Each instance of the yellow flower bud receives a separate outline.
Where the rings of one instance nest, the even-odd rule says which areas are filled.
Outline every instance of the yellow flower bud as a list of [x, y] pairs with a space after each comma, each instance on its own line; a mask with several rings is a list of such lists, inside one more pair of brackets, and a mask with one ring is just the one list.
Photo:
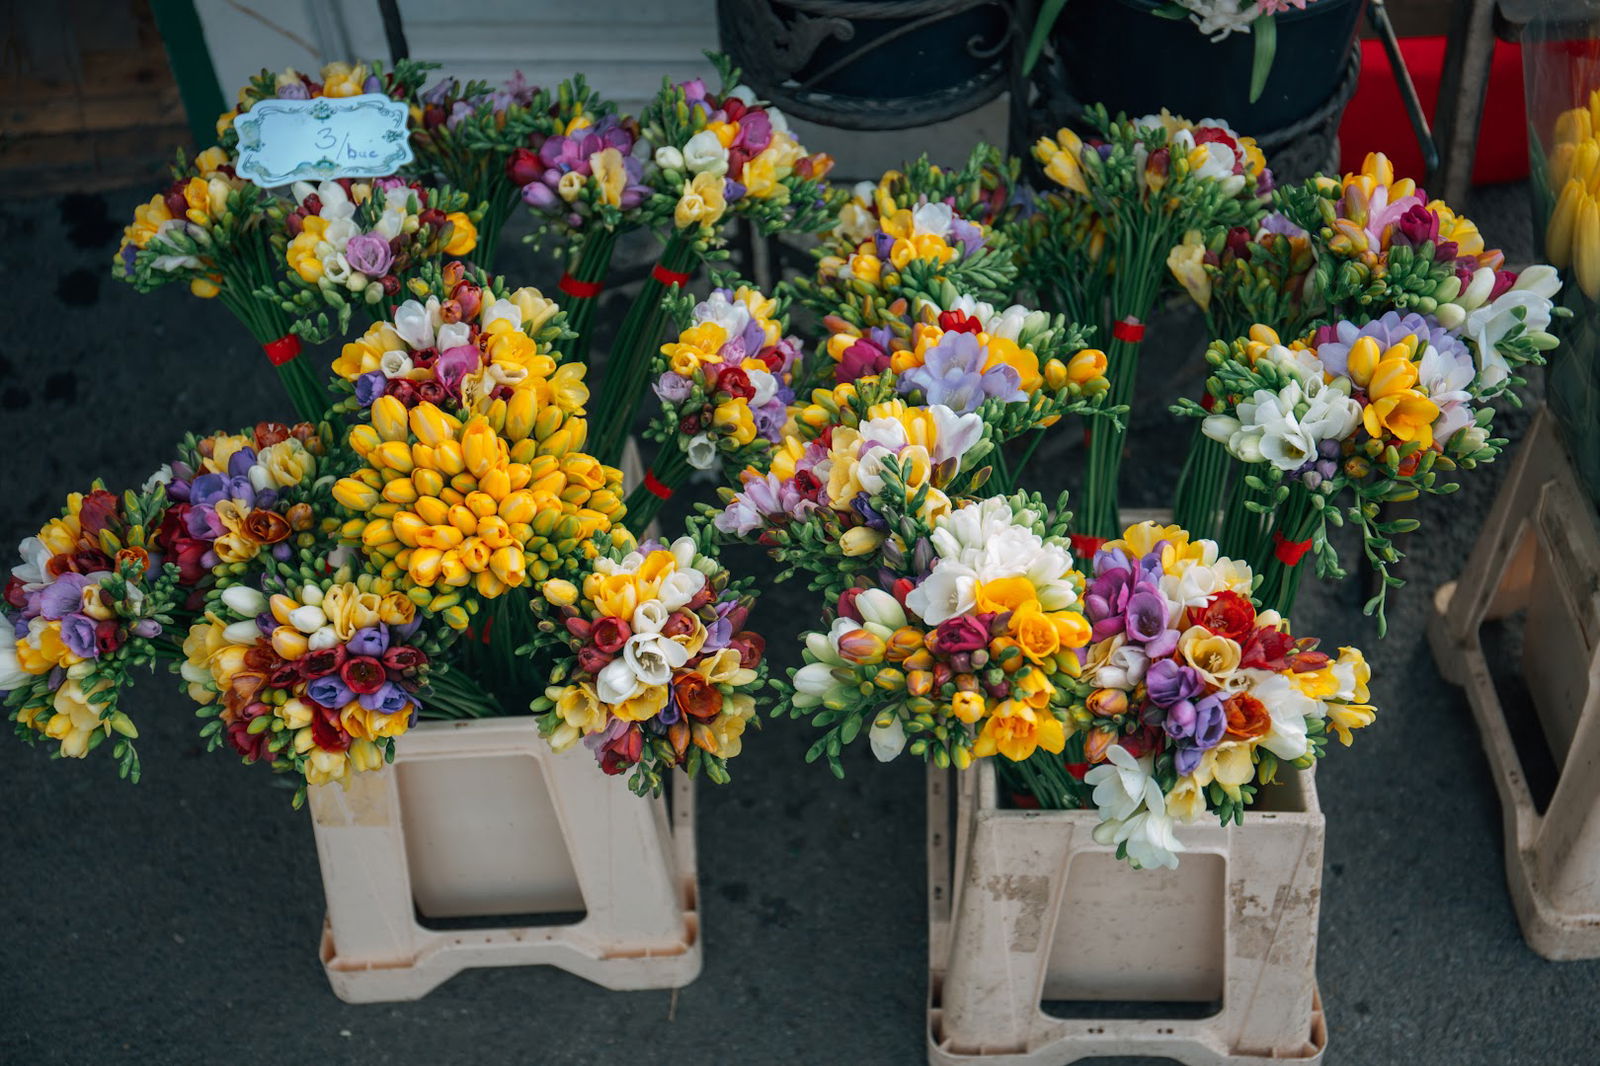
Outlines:
[[412, 433], [421, 441], [431, 447], [436, 447], [445, 440], [454, 439], [456, 427], [455, 420], [432, 403], [424, 402], [411, 409], [409, 416], [409, 425]]
[[407, 413], [403, 404], [393, 396], [385, 395], [374, 402], [371, 408], [372, 427], [384, 441], [403, 441], [407, 435]]
[[490, 562], [490, 568], [494, 576], [506, 585], [512, 587], [520, 586], [526, 579], [524, 555], [521, 549], [516, 547], [503, 547], [493, 552]]
[[480, 419], [474, 419], [464, 432], [461, 439], [461, 445], [467, 471], [475, 478], [480, 478], [494, 466], [496, 457], [496, 447], [499, 443], [493, 431], [486, 422]]
[[563, 607], [570, 606], [576, 602], [578, 595], [578, 590], [571, 582], [561, 579], [552, 579], [544, 583], [541, 590], [545, 599], [556, 607]]
[[334, 485], [333, 494], [335, 501], [349, 510], [359, 512], [368, 510], [379, 501], [379, 494], [375, 489], [353, 478], [342, 478]]
[[1107, 358], [1104, 352], [1098, 349], [1089, 348], [1077, 352], [1068, 363], [1066, 370], [1068, 379], [1076, 384], [1082, 385], [1104, 376], [1108, 366]]

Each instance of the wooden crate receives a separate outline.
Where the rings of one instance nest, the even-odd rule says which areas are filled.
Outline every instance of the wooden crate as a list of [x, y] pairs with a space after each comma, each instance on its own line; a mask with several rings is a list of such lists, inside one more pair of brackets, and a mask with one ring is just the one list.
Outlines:
[[8, 23], [0, 53], [0, 76], [5, 80], [0, 106], [0, 193], [10, 196], [54, 195], [160, 182], [177, 146], [191, 142], [179, 93], [147, 0], [66, 0], [62, 3], [30, 5], [26, 15]]

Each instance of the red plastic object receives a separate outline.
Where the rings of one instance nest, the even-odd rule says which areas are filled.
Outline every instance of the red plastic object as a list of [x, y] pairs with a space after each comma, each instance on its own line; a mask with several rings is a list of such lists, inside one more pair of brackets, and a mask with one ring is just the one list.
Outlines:
[[[1344, 115], [1340, 129], [1341, 170], [1348, 172], [1359, 168], [1368, 151], [1382, 151], [1393, 161], [1397, 175], [1423, 179], [1423, 162], [1397, 84], [1380, 41], [1362, 39], [1362, 73], [1359, 86]], [[1479, 184], [1515, 181], [1528, 176], [1529, 164], [1520, 45], [1496, 42], [1472, 179]], [[1423, 105], [1432, 119], [1438, 94], [1446, 42], [1445, 36], [1404, 38], [1399, 43]]]

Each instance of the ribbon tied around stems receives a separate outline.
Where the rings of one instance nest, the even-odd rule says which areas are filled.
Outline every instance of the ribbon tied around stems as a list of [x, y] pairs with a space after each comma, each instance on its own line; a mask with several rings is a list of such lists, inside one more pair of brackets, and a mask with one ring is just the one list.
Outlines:
[[1081, 558], [1087, 560], [1092, 558], [1106, 542], [1106, 538], [1083, 535], [1072, 535], [1069, 539], [1073, 552]]
[[298, 356], [301, 350], [301, 343], [299, 337], [293, 334], [289, 334], [261, 346], [269, 361], [274, 367], [280, 367], [290, 362]]
[[[494, 620], [493, 616], [487, 616], [485, 620], [481, 633], [481, 643], [488, 645], [491, 641], [491, 632]], [[479, 639], [479, 634], [475, 631], [474, 627], [469, 626], [466, 631], [466, 636], [468, 640]]]
[[676, 285], [681, 287], [686, 286], [690, 279], [690, 274], [671, 270], [658, 263], [652, 267], [651, 275], [656, 281], [669, 286]]
[[1131, 344], [1137, 344], [1142, 342], [1146, 328], [1136, 317], [1128, 316], [1112, 324], [1112, 338]]
[[597, 296], [603, 289], [603, 282], [586, 282], [575, 278], [569, 273], [564, 272], [558, 284], [560, 291], [576, 299], [591, 299]]
[[1274, 554], [1277, 560], [1284, 565], [1291, 568], [1297, 565], [1313, 544], [1313, 540], [1309, 538], [1301, 541], [1292, 541], [1288, 539], [1279, 531], [1274, 530], [1273, 534], [1274, 548]]
[[673, 494], [673, 490], [661, 482], [656, 476], [653, 470], [646, 470], [643, 480], [643, 485], [645, 489], [663, 501], [668, 500]]

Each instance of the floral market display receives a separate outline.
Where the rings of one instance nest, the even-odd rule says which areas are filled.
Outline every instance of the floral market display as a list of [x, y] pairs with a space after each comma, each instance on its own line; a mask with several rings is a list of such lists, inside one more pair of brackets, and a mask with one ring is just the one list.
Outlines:
[[585, 367], [564, 354], [564, 314], [534, 288], [512, 288], [457, 260], [414, 276], [406, 299], [341, 351], [333, 370], [336, 395], [317, 423], [260, 423], [252, 431], [191, 436], [139, 492], [73, 494], [64, 512], [23, 543], [6, 589], [0, 642], [0, 684], [20, 736], [55, 741], [58, 754], [79, 758], [108, 741], [124, 777], [138, 778], [137, 728], [118, 703], [135, 667], [167, 662], [195, 702], [208, 744], [293, 775], [300, 804], [306, 789], [383, 767], [417, 721], [532, 713], [558, 750], [586, 738], [601, 772], [626, 774], [635, 792], [659, 795], [672, 767], [725, 782], [764, 681], [763, 639], [746, 624], [755, 594], [718, 563], [710, 542], [636, 543], [625, 527], [621, 473], [588, 455]]
[[[1205, 404], [1184, 400], [1174, 410], [1202, 420], [1203, 433], [1243, 467], [1222, 510], [1221, 545], [1262, 574], [1261, 600], [1283, 612], [1293, 604], [1301, 556], [1312, 551], [1319, 575], [1336, 579], [1345, 576], [1327, 529], [1349, 522], [1360, 530], [1365, 557], [1381, 581], [1366, 610], [1380, 616], [1388, 588], [1401, 583], [1388, 569], [1401, 557], [1391, 538], [1417, 528], [1416, 519], [1383, 517], [1382, 505], [1457, 489], [1452, 472], [1492, 460], [1506, 442], [1492, 435], [1492, 401], [1522, 382], [1520, 368], [1540, 363], [1557, 341], [1549, 331], [1560, 281], [1553, 267], [1536, 264], [1517, 274], [1503, 269], [1503, 254], [1486, 248], [1474, 224], [1439, 201], [1430, 201], [1408, 180], [1397, 181], [1386, 158], [1371, 155], [1362, 170], [1338, 182], [1320, 178], [1279, 198], [1286, 216], [1308, 236], [1317, 262], [1305, 286], [1316, 303], [1316, 327], [1286, 340], [1266, 322], [1251, 326], [1247, 336], [1211, 344]], [[1219, 478], [1204, 489], [1216, 494], [1207, 510], [1215, 514], [1223, 485]]]
[[[1168, 276], [1163, 267], [1174, 247], [1194, 230], [1203, 244], [1237, 226], [1252, 227], [1263, 212], [1273, 179], [1255, 142], [1213, 119], [1194, 123], [1164, 112], [1131, 121], [1108, 119], [1103, 109], [1090, 109], [1097, 136], [1087, 143], [1068, 129], [1036, 143], [1033, 154], [1057, 189], [1041, 200], [1035, 217], [1022, 224], [1035, 231], [1025, 238], [1029, 282], [1049, 304], [1063, 309], [1076, 320], [1099, 327], [1096, 339], [1106, 345], [1112, 403], [1123, 407], [1131, 402], [1145, 323]], [[1090, 432], [1080, 533], [1107, 538], [1118, 528], [1117, 487], [1127, 427], [1099, 425]]]

